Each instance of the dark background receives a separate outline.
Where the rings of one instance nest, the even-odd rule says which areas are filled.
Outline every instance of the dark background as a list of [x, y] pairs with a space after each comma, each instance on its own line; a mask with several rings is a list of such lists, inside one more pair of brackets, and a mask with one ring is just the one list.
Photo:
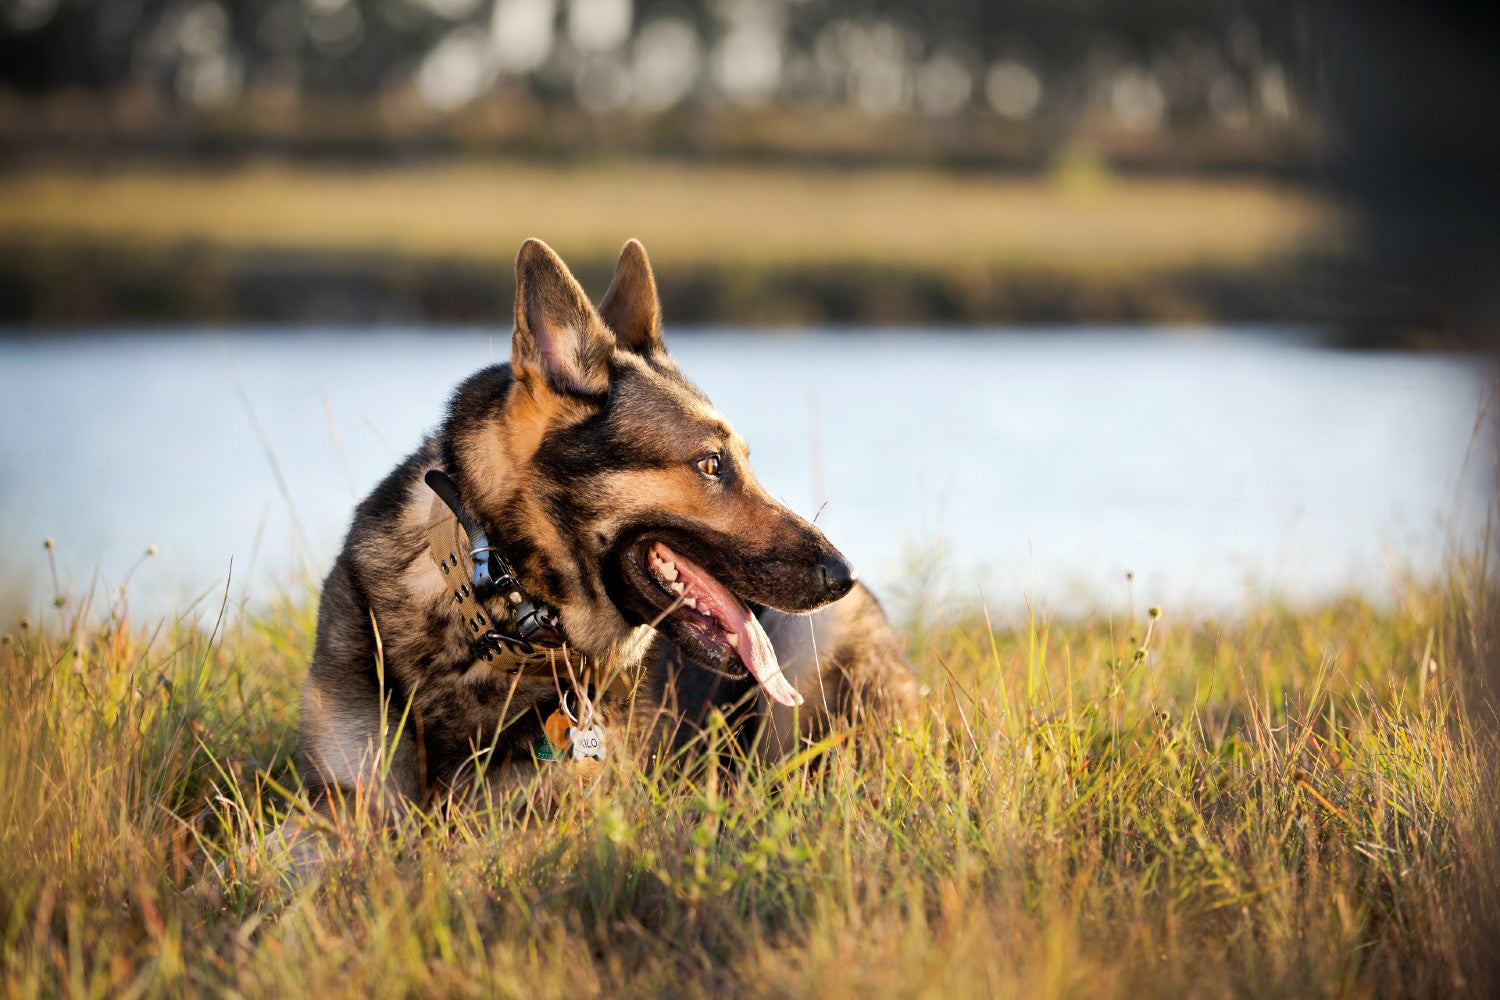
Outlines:
[[[1330, 238], [1273, 246], [1249, 261], [1180, 260], [1107, 270], [1044, 257], [1028, 269], [998, 250], [981, 261], [985, 280], [955, 278], [951, 267], [835, 248], [811, 260], [747, 269], [742, 251], [700, 234], [689, 273], [663, 284], [679, 320], [968, 323], [1191, 320], [1312, 322], [1353, 343], [1489, 344], [1496, 309], [1497, 17], [1485, 4], [966, 0], [938, 3], [769, 0], [10, 0], [0, 17], [0, 205], [27, 201], [38, 178], [66, 178], [74, 206], [89, 200], [90, 184], [138, 171], [222, 177], [269, 161], [298, 172], [408, 172], [451, 163], [598, 166], [671, 163], [717, 170], [730, 166], [852, 175], [893, 170], [919, 188], [923, 177], [1020, 180], [1051, 191], [1084, 178], [1128, 202], [1146, 179], [1204, 190], [1246, 182], [1308, 197], [1342, 215]], [[27, 216], [0, 233], [0, 315], [25, 324], [146, 320], [477, 319], [505, 301], [493, 260], [410, 244], [395, 232], [375, 247], [305, 246], [290, 238], [241, 246], [182, 227], [148, 238], [149, 225], [98, 232]], [[623, 234], [573, 253], [583, 270], [604, 268]], [[171, 216], [170, 197], [141, 215]]]

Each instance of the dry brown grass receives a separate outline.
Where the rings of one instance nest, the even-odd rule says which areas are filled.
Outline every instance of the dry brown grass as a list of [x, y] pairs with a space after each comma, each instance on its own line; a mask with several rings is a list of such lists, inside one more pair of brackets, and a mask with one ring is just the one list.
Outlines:
[[1493, 792], [1466, 683], [1481, 668], [1495, 596], [1488, 572], [1409, 589], [1390, 611], [1352, 599], [1305, 611], [1250, 606], [1241, 620], [1174, 625], [1171, 619], [1028, 622], [993, 633], [979, 614], [908, 630], [913, 663], [932, 691], [921, 722], [882, 739], [827, 744], [820, 768], [748, 766], [739, 780], [620, 765], [614, 780], [543, 815], [508, 806], [412, 816], [392, 829], [339, 828], [339, 855], [322, 878], [291, 892], [277, 888], [276, 816], [285, 808], [298, 688], [313, 636], [311, 605], [289, 604], [212, 636], [179, 623], [130, 624], [121, 605], [90, 625], [67, 598], [0, 641], [0, 995], [682, 997], [1333, 997], [1489, 995], [1496, 926]]
[[1245, 267], [1311, 248], [1326, 248], [1338, 241], [1342, 217], [1333, 207], [1295, 189], [1247, 180], [1137, 180], [1068, 171], [1045, 181], [905, 170], [841, 171], [632, 163], [570, 168], [502, 163], [359, 171], [268, 165], [213, 172], [142, 168], [106, 171], [32, 170], [0, 176], [0, 228], [8, 242], [42, 247], [83, 243], [150, 250], [197, 243], [214, 248], [373, 252], [507, 263], [522, 238], [540, 235], [570, 258], [607, 259], [629, 235], [643, 240], [659, 265], [874, 264], [924, 270], [1039, 266], [1076, 271], [1128, 271], [1188, 267]]

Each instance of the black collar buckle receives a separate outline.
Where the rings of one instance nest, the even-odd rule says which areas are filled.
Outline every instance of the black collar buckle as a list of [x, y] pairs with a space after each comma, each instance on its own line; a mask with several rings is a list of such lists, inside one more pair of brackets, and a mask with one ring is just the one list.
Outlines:
[[477, 599], [482, 602], [497, 594], [502, 596], [517, 634], [512, 636], [494, 629], [486, 633], [483, 639], [492, 643], [502, 643], [513, 651], [527, 655], [534, 653], [534, 644], [558, 648], [566, 643], [566, 639], [557, 610], [533, 599], [523, 589], [515, 572], [496, 546], [491, 544], [482, 526], [470, 516], [461, 503], [456, 484], [446, 473], [434, 468], [426, 473], [425, 481], [454, 514], [469, 540], [472, 566], [471, 584]]

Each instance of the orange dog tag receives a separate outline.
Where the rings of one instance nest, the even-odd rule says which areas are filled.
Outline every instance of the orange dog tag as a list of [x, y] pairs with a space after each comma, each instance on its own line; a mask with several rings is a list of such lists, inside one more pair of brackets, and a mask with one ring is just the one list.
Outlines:
[[548, 739], [561, 755], [566, 753], [570, 746], [568, 731], [574, 724], [560, 708], [552, 713], [545, 721], [544, 730]]

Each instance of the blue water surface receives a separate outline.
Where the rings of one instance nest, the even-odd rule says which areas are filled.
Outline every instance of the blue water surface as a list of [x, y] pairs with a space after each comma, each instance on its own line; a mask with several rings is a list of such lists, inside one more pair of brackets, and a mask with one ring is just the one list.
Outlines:
[[[754, 467], [771, 492], [818, 523], [899, 610], [937, 569], [937, 586], [964, 600], [980, 594], [1000, 613], [1032, 603], [1061, 614], [1122, 606], [1131, 595], [1184, 616], [1222, 612], [1270, 591], [1300, 602], [1354, 589], [1387, 601], [1405, 572], [1436, 572], [1449, 548], [1477, 546], [1494, 499], [1494, 444], [1477, 431], [1491, 376], [1474, 358], [1332, 351], [1276, 330], [1030, 330], [1026, 331], [679, 331], [668, 336], [671, 352], [751, 443]], [[305, 573], [320, 577], [338, 549], [355, 503], [440, 420], [451, 387], [474, 369], [509, 356], [509, 331], [483, 329], [96, 330], [0, 341], [0, 540], [6, 584], [37, 605], [54, 593], [43, 540], [51, 537], [64, 593], [119, 587], [148, 545], [158, 552], [129, 578], [132, 611], [175, 612], [202, 594], [226, 591], [235, 603], [264, 601]]]

